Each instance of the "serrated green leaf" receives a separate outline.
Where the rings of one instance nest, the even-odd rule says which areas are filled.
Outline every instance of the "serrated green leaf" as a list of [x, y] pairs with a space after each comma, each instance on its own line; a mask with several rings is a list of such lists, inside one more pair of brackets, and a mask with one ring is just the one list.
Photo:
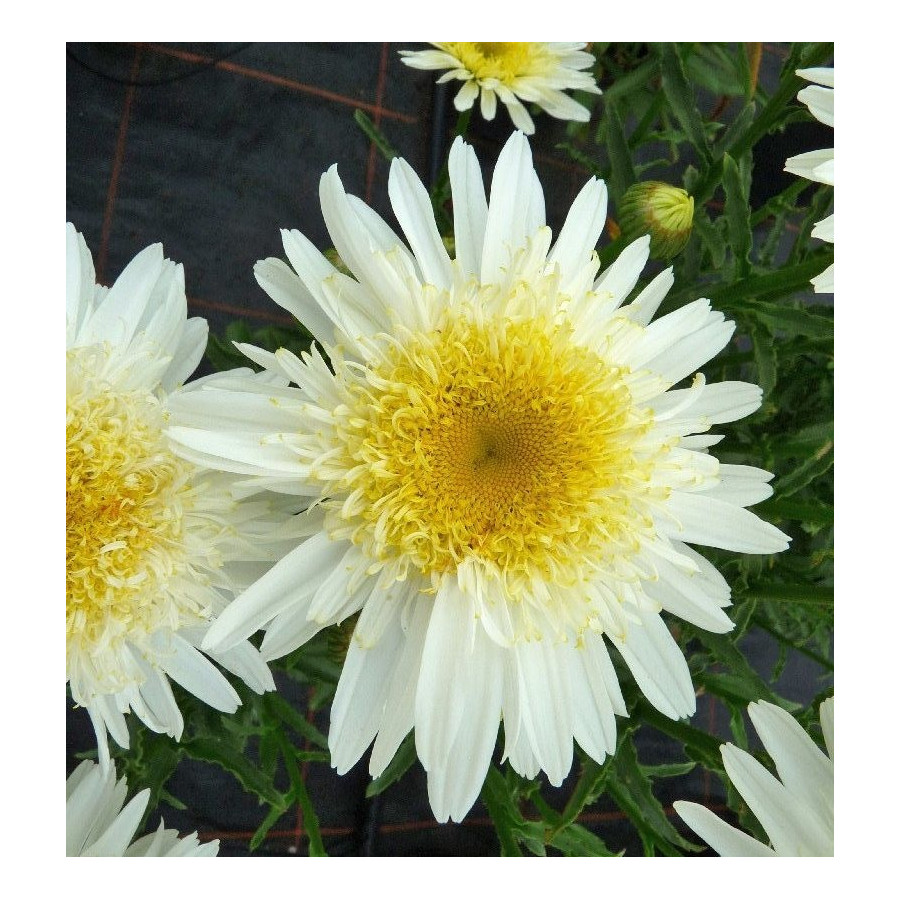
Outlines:
[[285, 813], [289, 808], [291, 800], [293, 800], [293, 793], [287, 795], [285, 806], [271, 806], [266, 816], [251, 838], [249, 844], [249, 849], [252, 853], [261, 845], [270, 830]]
[[569, 856], [613, 857], [622, 855], [624, 851], [617, 853], [612, 852], [598, 836], [583, 826], [573, 822], [552, 836], [549, 845]]
[[401, 778], [415, 762], [417, 758], [413, 733], [411, 732], [403, 741], [391, 761], [379, 777], [373, 780], [366, 788], [366, 797], [370, 798], [376, 796]]
[[607, 132], [607, 150], [610, 158], [611, 174], [611, 187], [614, 200], [618, 203], [626, 191], [636, 180], [630, 152], [625, 135], [622, 122], [615, 104], [607, 104], [606, 116]]
[[778, 364], [778, 358], [775, 344], [766, 330], [754, 322], [749, 328], [757, 371], [757, 381], [763, 392], [764, 398], [769, 399], [773, 393], [777, 382]]
[[681, 61], [672, 43], [659, 43], [654, 45], [659, 56], [662, 86], [671, 108], [680, 125], [701, 157], [708, 163], [712, 161], [712, 157], [708, 142], [705, 128], [695, 101], [693, 90], [685, 75]]
[[615, 778], [610, 779], [607, 785], [607, 792], [631, 820], [641, 837], [647, 855], [653, 855], [653, 850], [659, 850], [666, 855], [675, 855], [674, 848], [696, 852], [702, 848], [682, 837], [668, 819], [660, 801], [653, 795], [651, 781], [641, 769], [632, 743], [630, 739], [620, 744], [614, 759]]
[[726, 253], [726, 245], [725, 240], [720, 231], [710, 220], [704, 211], [697, 209], [694, 214], [693, 227], [701, 242], [709, 254], [710, 262], [713, 268], [718, 269], [724, 265]]
[[645, 765], [641, 764], [642, 771], [650, 778], [661, 778], [680, 777], [689, 773], [698, 765], [693, 761], [688, 762], [652, 765]]
[[756, 114], [756, 104], [751, 101], [745, 105], [737, 116], [727, 127], [713, 146], [712, 152], [715, 159], [720, 159], [733, 148], [736, 143], [742, 138], [753, 124]]
[[324, 749], [328, 749], [328, 739], [311, 722], [292, 706], [281, 696], [273, 691], [264, 695], [265, 706], [275, 720], [287, 726], [303, 738]]
[[203, 760], [217, 765], [234, 776], [244, 788], [254, 794], [263, 801], [271, 805], [280, 805], [281, 795], [271, 778], [253, 764], [249, 758], [235, 745], [216, 735], [205, 735], [183, 740], [181, 746], [193, 758]]
[[736, 161], [726, 152], [723, 157], [723, 185], [725, 193], [725, 215], [730, 247], [735, 261], [737, 278], [745, 278], [750, 272], [749, 254], [752, 243], [752, 234], [749, 222], [749, 206], [742, 178]]
[[776, 704], [789, 711], [796, 709], [798, 705], [777, 695], [751, 666], [728, 634], [716, 634], [690, 626], [686, 626], [696, 638], [728, 672], [723, 674], [706, 672], [696, 674], [696, 680], [703, 682], [711, 678], [709, 690], [715, 694], [714, 688], [732, 692], [728, 696], [747, 696], [748, 700], [763, 699]]
[[517, 832], [524, 824], [524, 820], [511, 795], [508, 784], [496, 767], [491, 763], [482, 789], [481, 796], [495, 827], [500, 843], [502, 856], [522, 856], [517, 837]]
[[811, 457], [785, 476], [777, 480], [774, 487], [776, 497], [783, 499], [792, 495], [829, 471], [833, 466], [834, 460], [833, 443], [828, 441], [816, 450]]
[[747, 307], [746, 311], [767, 328], [774, 335], [782, 335], [787, 338], [798, 336], [817, 338], [833, 339], [834, 327], [833, 319], [829, 316], [821, 315], [806, 308], [791, 306], [784, 306], [758, 301]]

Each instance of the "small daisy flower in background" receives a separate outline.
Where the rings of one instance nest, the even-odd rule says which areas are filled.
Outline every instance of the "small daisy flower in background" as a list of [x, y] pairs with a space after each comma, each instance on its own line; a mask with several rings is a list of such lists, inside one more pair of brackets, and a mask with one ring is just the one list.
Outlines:
[[722, 746], [721, 753], [727, 774], [768, 836], [770, 847], [725, 822], [705, 807], [692, 802], [676, 801], [674, 807], [679, 816], [720, 856], [834, 856], [834, 698], [821, 703], [819, 715], [827, 750], [826, 756], [788, 712], [768, 702], [760, 701], [749, 705], [748, 712], [766, 750], [773, 760], [778, 774], [777, 778], [749, 753], [729, 743]]
[[701, 298], [650, 324], [674, 279], [666, 269], [625, 305], [649, 256], [649, 237], [633, 242], [603, 274], [595, 248], [606, 221], [606, 187], [592, 178], [578, 194], [555, 241], [545, 221], [544, 198], [525, 136], [515, 132], [498, 156], [488, 201], [475, 151], [458, 138], [449, 153], [456, 258], [448, 256], [425, 187], [405, 161], [393, 160], [388, 195], [408, 244], [359, 198], [346, 194], [334, 166], [322, 178], [319, 198], [335, 249], [354, 277], [341, 273], [298, 231], [281, 232], [290, 267], [276, 258], [257, 263], [256, 278], [273, 299], [303, 322], [321, 347], [298, 356], [239, 345], [248, 358], [299, 385], [292, 398], [206, 381], [201, 388], [173, 399], [173, 409], [198, 423], [167, 430], [184, 455], [204, 465], [257, 477], [268, 488], [310, 495], [309, 525], [319, 529], [234, 602], [211, 627], [203, 646], [222, 652], [264, 627], [261, 651], [269, 661], [291, 652], [322, 629], [359, 613], [332, 707], [329, 746], [338, 773], [349, 771], [374, 740], [369, 772], [380, 775], [412, 728], [436, 819], [461, 821], [479, 795], [503, 718], [506, 759], [526, 778], [543, 771], [558, 786], [571, 769], [574, 739], [597, 762], [615, 750], [617, 716], [627, 712], [608, 646], [615, 647], [649, 701], [670, 718], [691, 716], [696, 698], [685, 658], [660, 615], [663, 609], [711, 632], [730, 631], [728, 584], [689, 543], [764, 555], [786, 549], [788, 537], [744, 508], [771, 495], [770, 474], [754, 467], [719, 463], [707, 450], [720, 439], [709, 428], [753, 413], [762, 401], [759, 387], [741, 382], [708, 383], [695, 371], [727, 345], [735, 327]]
[[[194, 371], [205, 349], [208, 329], [204, 319], [188, 319], [182, 267], [164, 258], [160, 244], [145, 249], [127, 266], [110, 290], [95, 284], [92, 259], [83, 237], [67, 224], [66, 603], [66, 669], [73, 702], [87, 708], [96, 731], [101, 759], [108, 766], [107, 730], [126, 749], [130, 740], [124, 714], [132, 709], [149, 728], [179, 739], [184, 723], [171, 689], [169, 678], [218, 710], [232, 713], [241, 701], [226, 677], [197, 649], [210, 623], [232, 597], [276, 560], [289, 527], [284, 498], [235, 500], [234, 477], [204, 471], [176, 456], [162, 431], [168, 419], [167, 398]], [[271, 673], [255, 648], [245, 641], [212, 658], [260, 693], [275, 689]], [[242, 384], [240, 372], [230, 375]]]
[[432, 44], [436, 50], [399, 51], [404, 63], [413, 68], [448, 71], [438, 79], [438, 84], [455, 79], [464, 82], [454, 100], [455, 108], [461, 112], [470, 109], [479, 96], [481, 113], [485, 120], [494, 120], [497, 98], [506, 105], [515, 127], [527, 134], [534, 134], [534, 123], [523, 103], [534, 103], [555, 118], [585, 122], [589, 120], [589, 110], [563, 92], [570, 90], [579, 90], [596, 94], [601, 93], [591, 73], [581, 70], [590, 69], [595, 61], [591, 54], [584, 51], [585, 43], [537, 43], [511, 42], [491, 43], [445, 42]]
[[143, 789], [126, 806], [127, 783], [124, 777], [117, 781], [115, 769], [84, 760], [66, 780], [66, 855], [90, 857], [215, 857], [219, 848], [219, 840], [200, 844], [196, 832], [180, 839], [175, 829], [165, 829], [163, 821], [155, 832], [132, 842], [150, 798], [150, 788]]
[[[797, 75], [813, 83], [799, 92], [796, 98], [806, 105], [813, 116], [819, 121], [834, 128], [834, 68], [811, 68], [797, 71]], [[801, 153], [786, 160], [785, 171], [810, 180], [834, 186], [834, 148]], [[834, 213], [815, 224], [810, 236], [834, 244]], [[817, 293], [834, 293], [834, 264], [811, 280]]]

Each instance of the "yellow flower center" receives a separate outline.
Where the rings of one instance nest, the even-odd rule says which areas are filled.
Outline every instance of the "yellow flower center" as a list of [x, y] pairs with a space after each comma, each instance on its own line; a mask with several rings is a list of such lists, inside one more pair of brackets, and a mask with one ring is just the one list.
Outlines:
[[456, 313], [430, 334], [410, 334], [384, 352], [382, 362], [350, 391], [354, 399], [340, 419], [341, 441], [348, 450], [347, 473], [339, 486], [351, 493], [341, 508], [350, 536], [378, 560], [396, 559], [429, 575], [453, 571], [464, 559], [473, 557], [497, 566], [509, 578], [549, 577], [573, 583], [602, 561], [642, 518], [633, 508], [633, 482], [647, 483], [649, 467], [635, 458], [634, 447], [647, 425], [647, 416], [634, 408], [621, 369], [604, 363], [593, 351], [572, 343], [570, 326], [538, 318], [479, 320], [476, 316]]
[[510, 42], [488, 43], [451, 42], [439, 44], [440, 47], [458, 59], [462, 67], [468, 70], [478, 80], [495, 79], [508, 86], [517, 78], [524, 75], [537, 74], [546, 55], [541, 43]]
[[106, 352], [102, 347], [76, 349], [67, 353], [66, 538], [66, 621], [67, 647], [97, 647], [137, 633], [146, 633], [164, 623], [178, 628], [179, 608], [162, 588], [183, 561], [182, 522], [186, 503], [188, 466], [173, 456], [162, 434], [163, 414], [157, 399], [145, 391], [117, 390], [102, 375]]

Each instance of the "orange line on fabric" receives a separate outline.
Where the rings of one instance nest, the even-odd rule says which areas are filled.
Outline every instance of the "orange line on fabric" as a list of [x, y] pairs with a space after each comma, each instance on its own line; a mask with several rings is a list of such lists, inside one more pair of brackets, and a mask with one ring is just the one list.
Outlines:
[[[97, 283], [103, 283], [106, 268], [112, 220], [117, 196], [118, 184], [124, 158], [131, 109], [136, 87], [132, 84], [127, 87], [116, 143], [101, 232], [100, 245], [97, 256]], [[137, 45], [132, 63], [129, 81], [136, 81], [143, 50], [142, 45]]]
[[[262, 81], [338, 103], [366, 110], [370, 112], [376, 112], [376, 106], [368, 102], [356, 99], [281, 76], [239, 65], [227, 60], [214, 61], [212, 57], [156, 44], [146, 44], [147, 49], [157, 53], [190, 62], [207, 64], [212, 63], [214, 68]], [[411, 124], [417, 123], [417, 117], [387, 109], [379, 110], [383, 116]]]
[[[380, 128], [383, 109], [383, 103], [386, 85], [386, 78], [389, 43], [383, 42], [376, 91], [376, 108], [373, 120], [376, 128]], [[366, 174], [365, 200], [367, 204], [371, 204], [376, 162], [376, 147], [373, 140], [369, 149]]]

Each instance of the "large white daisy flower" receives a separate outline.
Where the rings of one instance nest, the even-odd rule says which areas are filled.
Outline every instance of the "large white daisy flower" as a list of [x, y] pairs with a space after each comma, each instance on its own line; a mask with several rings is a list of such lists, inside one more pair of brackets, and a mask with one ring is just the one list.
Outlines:
[[820, 720], [828, 753], [827, 757], [788, 712], [766, 701], [749, 704], [748, 712], [766, 750], [775, 764], [778, 774], [777, 778], [749, 753], [729, 743], [722, 746], [721, 753], [727, 774], [769, 837], [770, 847], [725, 822], [705, 807], [692, 802], [676, 801], [673, 806], [679, 815], [719, 856], [834, 856], [834, 701], [831, 697], [820, 705]]
[[[669, 391], [725, 346], [735, 326], [700, 299], [650, 325], [673, 279], [668, 269], [623, 308], [648, 256], [649, 239], [637, 240], [599, 277], [595, 247], [606, 218], [606, 187], [592, 178], [578, 195], [553, 246], [544, 213], [544, 199], [525, 136], [515, 132], [498, 157], [488, 204], [476, 153], [458, 138], [449, 155], [457, 258], [450, 259], [435, 223], [427, 191], [405, 161], [392, 162], [388, 194], [409, 246], [369, 207], [345, 192], [334, 166], [321, 180], [322, 213], [336, 249], [356, 278], [339, 273], [297, 230], [281, 233], [292, 268], [273, 258], [256, 264], [256, 277], [272, 297], [304, 323], [329, 355], [265, 352], [243, 344], [245, 354], [300, 386], [293, 399], [234, 391], [211, 382], [176, 402], [182, 414], [204, 415], [204, 424], [169, 432], [196, 461], [259, 477], [267, 487], [305, 493], [316, 500], [308, 517], [322, 528], [234, 602], [210, 630], [205, 646], [224, 650], [265, 625], [262, 654], [270, 660], [295, 649], [322, 628], [360, 612], [332, 708], [330, 743], [333, 765], [343, 774], [375, 740], [369, 771], [380, 774], [412, 727], [436, 818], [461, 820], [479, 793], [503, 717], [506, 755], [516, 770], [529, 778], [543, 770], [557, 786], [570, 770], [574, 739], [598, 762], [615, 749], [615, 714], [626, 712], [606, 642], [616, 647], [650, 701], [674, 719], [694, 713], [695, 696], [685, 659], [659, 614], [663, 608], [711, 631], [728, 631], [729, 588], [716, 569], [685, 541], [750, 553], [773, 553], [788, 546], [785, 535], [743, 508], [770, 495], [769, 474], [753, 467], [720, 464], [706, 449], [720, 437], [693, 433], [748, 415], [761, 403], [759, 387], [737, 382], [707, 385], [700, 374], [684, 389]], [[239, 424], [230, 412], [238, 403], [246, 418]]]
[[[208, 328], [203, 318], [188, 319], [182, 267], [164, 258], [160, 244], [144, 249], [125, 269], [110, 290], [96, 285], [92, 258], [83, 238], [70, 223], [67, 227], [66, 670], [73, 700], [88, 709], [97, 734], [101, 757], [108, 765], [107, 730], [121, 746], [128, 747], [128, 730], [123, 714], [132, 709], [151, 729], [179, 738], [184, 725], [168, 677], [216, 709], [232, 713], [241, 701], [226, 677], [197, 649], [216, 613], [276, 559], [289, 526], [282, 496], [276, 502], [233, 499], [233, 477], [204, 470], [176, 457], [162, 431], [168, 419], [167, 398], [195, 368], [205, 349]], [[255, 647], [243, 640], [225, 652], [209, 655], [258, 692], [275, 689], [271, 674]]]
[[127, 792], [127, 783], [124, 777], [117, 781], [114, 767], [105, 767], [85, 759], [66, 780], [66, 856], [100, 857], [212, 857], [218, 854], [219, 840], [200, 844], [196, 832], [183, 838], [173, 829], [165, 829], [162, 820], [156, 831], [131, 843], [150, 798], [150, 788], [141, 791], [123, 808]]
[[538, 43], [512, 42], [492, 43], [444, 42], [434, 44], [435, 50], [399, 51], [404, 63], [414, 68], [430, 70], [449, 70], [437, 81], [462, 80], [463, 85], [454, 99], [456, 110], [463, 111], [470, 109], [479, 94], [481, 114], [488, 121], [495, 117], [497, 97], [506, 105], [515, 126], [527, 134], [535, 133], [533, 121], [522, 102], [534, 103], [555, 118], [587, 122], [590, 111], [563, 92], [574, 89], [597, 94], [601, 93], [591, 73], [580, 70], [589, 69], [594, 65], [594, 56], [583, 50], [585, 43]]
[[[798, 92], [798, 99], [805, 104], [816, 119], [829, 126], [834, 127], [834, 68], [811, 68], [797, 70], [796, 74], [814, 83]], [[786, 161], [785, 171], [810, 180], [834, 186], [834, 148], [812, 151], [793, 156]], [[817, 293], [834, 293], [834, 265], [832, 264], [819, 275], [811, 280]], [[832, 214], [816, 224], [810, 235], [834, 244], [834, 215]]]

